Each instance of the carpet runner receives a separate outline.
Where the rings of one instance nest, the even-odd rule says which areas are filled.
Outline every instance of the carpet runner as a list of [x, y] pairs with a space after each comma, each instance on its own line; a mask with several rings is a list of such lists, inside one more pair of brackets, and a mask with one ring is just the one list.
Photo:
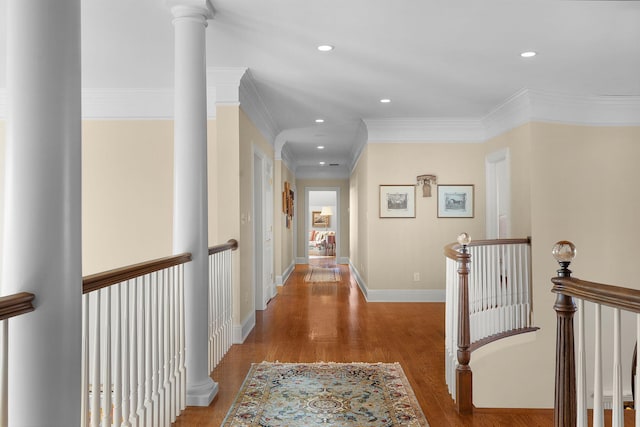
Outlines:
[[305, 277], [305, 282], [339, 282], [341, 279], [341, 274], [338, 268], [329, 268], [315, 267], [311, 267], [311, 271], [308, 272]]
[[222, 427], [244, 427], [257, 426], [280, 427], [318, 427], [323, 426], [346, 427], [360, 426], [383, 427], [402, 426], [425, 427], [429, 425], [419, 405], [411, 387], [399, 363], [277, 363], [263, 362], [259, 364], [253, 364], [238, 394], [223, 423]]

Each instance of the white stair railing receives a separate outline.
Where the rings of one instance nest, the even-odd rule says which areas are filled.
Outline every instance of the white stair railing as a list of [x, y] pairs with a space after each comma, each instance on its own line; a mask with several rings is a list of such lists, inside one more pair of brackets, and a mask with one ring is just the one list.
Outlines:
[[8, 398], [9, 394], [8, 385], [8, 335], [9, 333], [8, 326], [10, 318], [30, 312], [34, 310], [33, 301], [36, 295], [22, 291], [21, 293], [0, 297], [0, 427], [8, 427]]
[[213, 371], [232, 345], [232, 329], [233, 325], [232, 310], [232, 251], [238, 248], [237, 241], [231, 240], [225, 244], [209, 248], [209, 372]]
[[[466, 249], [470, 255], [468, 269], [468, 315], [469, 333], [469, 344], [471, 350], [499, 338], [536, 329], [532, 327], [530, 239], [503, 239], [470, 242]], [[445, 247], [446, 265], [445, 351], [445, 376], [450, 394], [455, 398], [457, 391], [456, 376], [460, 334], [460, 282], [461, 244], [450, 244]]]
[[186, 405], [185, 338], [183, 264], [191, 260], [191, 254], [183, 254], [85, 277], [83, 283], [83, 318], [82, 415], [81, 426], [140, 426], [169, 427]]

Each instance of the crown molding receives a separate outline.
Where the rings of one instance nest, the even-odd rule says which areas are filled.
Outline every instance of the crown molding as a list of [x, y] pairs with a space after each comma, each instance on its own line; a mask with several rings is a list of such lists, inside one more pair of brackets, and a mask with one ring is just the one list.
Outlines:
[[530, 121], [543, 121], [592, 126], [640, 126], [640, 96], [636, 95], [595, 95], [581, 96], [530, 90], [528, 94], [532, 107]]
[[206, 71], [207, 87], [215, 89], [215, 95], [214, 99], [216, 104], [239, 105], [240, 101], [240, 86], [241, 80], [247, 71], [247, 67], [208, 67]]
[[148, 89], [136, 88], [132, 89], [82, 89], [82, 117], [86, 119], [173, 119], [174, 113], [174, 93], [172, 88]]
[[280, 132], [268, 109], [259, 94], [250, 70], [247, 70], [240, 82], [239, 97], [241, 108], [247, 115], [269, 143], [274, 147], [276, 136]]
[[[174, 102], [173, 89], [169, 88], [149, 89], [134, 88], [130, 89], [82, 89], [82, 119], [104, 119], [108, 120], [117, 119], [173, 119], [174, 111]], [[0, 118], [6, 118], [7, 112], [7, 89], [0, 89]]]
[[481, 142], [485, 140], [485, 132], [481, 121], [473, 118], [447, 118], [441, 119], [419, 118], [395, 118], [393, 119], [364, 119], [368, 134], [368, 143], [389, 142]]

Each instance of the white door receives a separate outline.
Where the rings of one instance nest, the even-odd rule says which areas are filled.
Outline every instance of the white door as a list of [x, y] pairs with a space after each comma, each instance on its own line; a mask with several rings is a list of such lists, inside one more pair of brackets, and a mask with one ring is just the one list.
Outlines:
[[275, 289], [273, 267], [273, 164], [261, 153], [255, 150], [254, 155], [254, 210], [253, 214], [254, 220], [254, 274], [255, 306], [256, 310], [264, 310]]
[[504, 148], [488, 155], [486, 158], [486, 193], [487, 197], [486, 210], [486, 226], [488, 239], [501, 239], [511, 237], [510, 192], [510, 161], [508, 148]]

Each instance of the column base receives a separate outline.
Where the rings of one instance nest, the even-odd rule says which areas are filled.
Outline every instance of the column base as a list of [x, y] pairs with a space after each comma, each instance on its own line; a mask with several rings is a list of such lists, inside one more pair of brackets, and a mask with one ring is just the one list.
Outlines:
[[209, 377], [207, 382], [192, 386], [187, 385], [187, 391], [186, 402], [187, 406], [208, 406], [213, 400], [218, 393], [219, 385], [210, 378]]

